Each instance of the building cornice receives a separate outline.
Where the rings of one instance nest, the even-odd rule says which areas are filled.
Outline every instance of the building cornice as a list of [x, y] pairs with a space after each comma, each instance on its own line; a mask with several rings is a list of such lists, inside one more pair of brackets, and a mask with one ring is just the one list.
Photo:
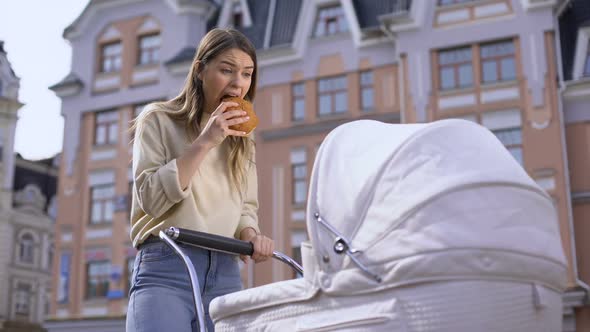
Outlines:
[[581, 77], [583, 78], [567, 81], [564, 82], [564, 88], [562, 94], [564, 99], [568, 100], [583, 99], [587, 99], [590, 95], [590, 77]]
[[62, 98], [79, 94], [84, 86], [84, 84], [75, 73], [70, 73], [63, 79], [59, 82], [49, 87], [49, 89], [55, 92], [58, 97]]
[[590, 202], [590, 191], [580, 191], [576, 192], [572, 192], [571, 194], [572, 202], [575, 203], [586, 203]]
[[[78, 18], [64, 30], [63, 37], [68, 40], [72, 40], [75, 39], [83, 34], [87, 26], [98, 13], [102, 10], [145, 1], [147, 0], [91, 0], [88, 4]], [[206, 18], [210, 18], [213, 14], [216, 8], [215, 4], [209, 1], [203, 0], [198, 1], [178, 0], [166, 0], [165, 3], [169, 5], [176, 15], [188, 14], [195, 14], [202, 15]]]
[[521, 0], [522, 5], [524, 9], [528, 11], [533, 10], [547, 8], [552, 8], [557, 5], [557, 0]]
[[262, 131], [258, 135], [265, 141], [272, 141], [319, 134], [326, 133], [345, 123], [356, 120], [367, 119], [376, 120], [389, 123], [400, 123], [400, 113], [383, 113], [381, 114], [374, 114], [363, 116], [359, 118], [344, 117], [344, 118], [320, 120], [316, 123], [310, 124], [305, 123], [292, 126], [288, 128], [274, 129]]

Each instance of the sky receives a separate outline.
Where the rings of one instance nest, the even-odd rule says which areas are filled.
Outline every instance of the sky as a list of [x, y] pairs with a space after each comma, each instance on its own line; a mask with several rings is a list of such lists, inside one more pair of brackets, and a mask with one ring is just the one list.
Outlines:
[[34, 160], [50, 157], [62, 150], [63, 130], [63, 118], [61, 114], [61, 100], [48, 87], [58, 82], [69, 73], [71, 62], [71, 46], [62, 36], [63, 30], [77, 18], [89, 0], [0, 0], [0, 40], [4, 41], [4, 49], [15, 73], [20, 79], [19, 102], [26, 104], [19, 110], [15, 141], [15, 150], [25, 158]]

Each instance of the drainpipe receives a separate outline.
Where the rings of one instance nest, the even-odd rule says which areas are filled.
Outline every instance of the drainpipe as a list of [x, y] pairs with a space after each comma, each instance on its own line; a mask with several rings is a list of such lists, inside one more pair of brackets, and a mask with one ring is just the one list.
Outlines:
[[564, 13], [571, 1], [570, 0], [566, 0], [558, 8], [554, 17], [555, 32], [556, 38], [555, 38], [557, 65], [558, 66], [557, 70], [559, 86], [558, 91], [558, 113], [560, 122], [563, 126], [560, 139], [563, 147], [562, 154], [562, 158], [564, 161], [564, 166], [566, 190], [566, 196], [568, 212], [568, 217], [572, 258], [572, 262], [574, 271], [574, 276], [578, 285], [583, 288], [586, 294], [586, 298], [584, 302], [588, 303], [588, 295], [590, 291], [590, 286], [579, 278], [577, 262], [577, 257], [575, 249], [575, 243], [573, 217], [571, 191], [571, 186], [569, 174], [569, 161], [567, 157], [567, 148], [565, 136], [565, 126], [563, 108], [563, 96], [566, 89], [563, 76], [563, 70], [561, 52], [560, 30], [559, 23], [559, 17]]
[[[398, 67], [398, 84], [400, 95], [400, 123], [406, 123], [405, 118], [405, 100], [404, 79], [403, 68]], [[390, 31], [385, 23], [381, 22], [379, 26], [380, 30], [384, 33], [389, 41], [395, 46], [396, 56], [400, 53], [397, 50], [396, 37], [394, 33]], [[399, 55], [397, 59], [399, 60]], [[399, 61], [398, 63], [402, 64]]]

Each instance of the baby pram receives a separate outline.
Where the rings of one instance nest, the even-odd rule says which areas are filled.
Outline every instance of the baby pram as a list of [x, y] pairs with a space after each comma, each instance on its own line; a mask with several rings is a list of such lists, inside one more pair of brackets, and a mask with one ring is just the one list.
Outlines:
[[311, 177], [306, 218], [310, 241], [302, 245], [304, 278], [274, 283], [217, 298], [210, 304], [210, 313], [217, 331], [347, 331], [442, 332], [561, 331], [562, 295], [566, 282], [566, 265], [561, 243], [556, 213], [552, 200], [527, 174], [491, 132], [476, 124], [462, 120], [446, 120], [425, 124], [392, 125], [368, 120], [361, 120], [342, 125], [328, 135], [318, 151]]

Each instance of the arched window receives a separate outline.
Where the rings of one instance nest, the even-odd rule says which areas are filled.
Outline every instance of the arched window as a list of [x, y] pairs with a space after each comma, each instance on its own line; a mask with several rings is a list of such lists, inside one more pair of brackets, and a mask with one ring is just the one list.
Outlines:
[[19, 242], [19, 261], [27, 263], [34, 263], [34, 237], [29, 233], [25, 233], [27, 234], [22, 235]]

